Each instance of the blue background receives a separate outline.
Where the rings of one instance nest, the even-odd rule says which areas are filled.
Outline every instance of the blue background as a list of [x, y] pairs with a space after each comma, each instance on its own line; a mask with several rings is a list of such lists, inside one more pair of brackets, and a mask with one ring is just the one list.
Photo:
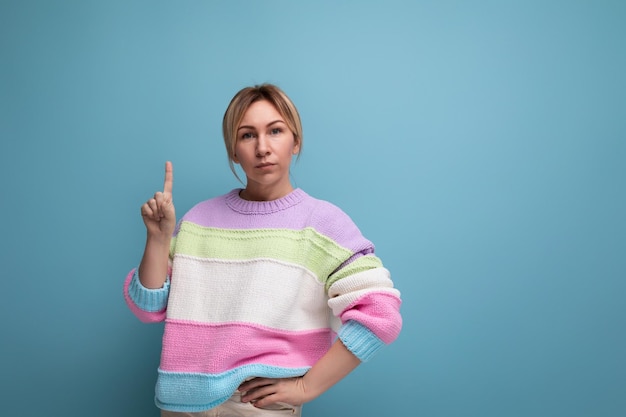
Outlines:
[[0, 408], [6, 416], [158, 416], [152, 401], [162, 326], [140, 324], [122, 302], [122, 283], [126, 273], [140, 261], [145, 233], [138, 207], [162, 185], [164, 160], [174, 161], [174, 194], [179, 216], [197, 202], [239, 186], [228, 168], [221, 137], [221, 118], [231, 96], [243, 86], [267, 81], [279, 84], [299, 106], [304, 126], [304, 153], [292, 172], [295, 184], [314, 196], [334, 202], [350, 214], [377, 249], [403, 295], [404, 328], [399, 340], [304, 409], [307, 416], [611, 416], [626, 416], [626, 29], [625, 1], [263, 1], [5, 1], [0, 2], [0, 170], [2, 330], [0, 360]]

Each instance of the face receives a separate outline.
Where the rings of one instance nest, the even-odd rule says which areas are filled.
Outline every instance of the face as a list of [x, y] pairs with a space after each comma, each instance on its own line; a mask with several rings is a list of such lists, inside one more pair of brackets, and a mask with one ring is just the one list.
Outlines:
[[281, 115], [271, 103], [265, 100], [261, 100], [251, 104], [245, 113], [237, 131], [237, 137], [235, 148], [234, 162], [240, 164], [247, 177], [247, 185], [241, 197], [253, 200], [272, 200], [283, 197], [293, 190], [289, 178], [289, 171], [292, 158], [299, 150], [299, 145]]

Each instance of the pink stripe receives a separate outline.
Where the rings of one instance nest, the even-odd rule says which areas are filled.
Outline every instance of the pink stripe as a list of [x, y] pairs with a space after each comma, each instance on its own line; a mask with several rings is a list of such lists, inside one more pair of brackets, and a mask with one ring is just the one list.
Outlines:
[[298, 332], [291, 332], [261, 327], [243, 323], [227, 323], [216, 325], [211, 325], [167, 319], [165, 328], [160, 368], [167, 371], [213, 373], [219, 373], [248, 364], [261, 364], [285, 367], [305, 367], [314, 365], [328, 349], [335, 335], [330, 329]]
[[141, 309], [134, 303], [129, 294], [129, 286], [134, 274], [135, 270], [133, 268], [126, 278], [123, 291], [126, 302], [133, 314], [134, 314], [138, 317], [140, 321], [147, 323], [151, 323], [160, 322], [164, 320], [166, 315], [166, 308], [158, 312], [147, 312]]
[[399, 312], [401, 301], [398, 297], [387, 292], [371, 292], [360, 298], [346, 308], [340, 315], [342, 322], [344, 323], [349, 320], [354, 320], [362, 324], [368, 328], [387, 345], [392, 342], [397, 338], [402, 326], [402, 319]]

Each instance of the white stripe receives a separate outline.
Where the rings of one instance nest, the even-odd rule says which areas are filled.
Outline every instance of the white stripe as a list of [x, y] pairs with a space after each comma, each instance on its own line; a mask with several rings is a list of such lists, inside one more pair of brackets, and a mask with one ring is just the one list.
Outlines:
[[174, 261], [167, 311], [167, 317], [172, 319], [187, 320], [203, 323], [245, 322], [282, 330], [307, 330], [325, 328], [329, 326], [331, 315], [324, 287], [311, 272], [297, 265], [282, 262], [272, 259], [236, 260], [221, 260], [201, 258], [177, 254]]
[[349, 306], [365, 295], [372, 292], [386, 292], [396, 297], [400, 297], [400, 293], [397, 289], [393, 288], [393, 283], [388, 270], [382, 267], [367, 270], [344, 278], [337, 281], [329, 288], [329, 293], [331, 297], [328, 303], [335, 315], [339, 315], [342, 312]]

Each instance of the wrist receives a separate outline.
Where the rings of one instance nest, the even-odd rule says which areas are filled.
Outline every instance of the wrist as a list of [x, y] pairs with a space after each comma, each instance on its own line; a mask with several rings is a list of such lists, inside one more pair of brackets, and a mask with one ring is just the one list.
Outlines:
[[302, 390], [304, 397], [303, 403], [309, 402], [320, 396], [324, 391], [314, 380], [311, 375], [308, 373], [301, 377]]
[[169, 253], [169, 249], [171, 238], [171, 234], [155, 233], [147, 232], [146, 241], [146, 245], [154, 246], [157, 247], [166, 248]]

